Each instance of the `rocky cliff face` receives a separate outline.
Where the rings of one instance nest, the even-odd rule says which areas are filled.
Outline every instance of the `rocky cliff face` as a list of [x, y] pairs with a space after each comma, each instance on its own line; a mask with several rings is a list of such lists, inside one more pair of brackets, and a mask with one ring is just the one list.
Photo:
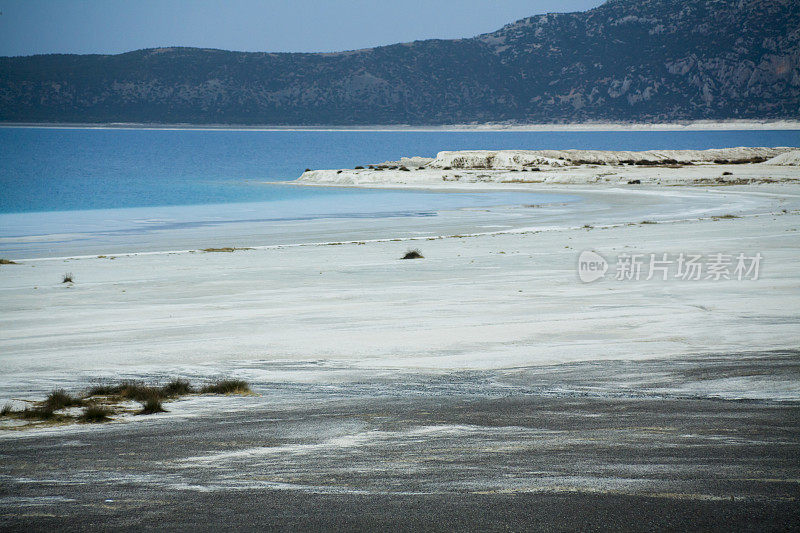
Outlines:
[[494, 32], [471, 39], [422, 41], [334, 54], [274, 54], [179, 48], [145, 50], [110, 56], [50, 55], [0, 59], [0, 120], [8, 121], [284, 124], [429, 124], [478, 122], [657, 121], [744, 118], [800, 118], [800, 6], [793, 0], [611, 0], [599, 8], [581, 13], [541, 15], [524, 19]]

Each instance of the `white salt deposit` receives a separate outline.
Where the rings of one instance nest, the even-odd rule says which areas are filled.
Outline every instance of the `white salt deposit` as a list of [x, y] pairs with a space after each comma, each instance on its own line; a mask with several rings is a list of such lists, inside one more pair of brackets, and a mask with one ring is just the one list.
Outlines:
[[767, 165], [790, 166], [796, 166], [800, 165], [800, 150], [794, 150], [782, 153], [774, 157], [763, 163], [763, 164]]

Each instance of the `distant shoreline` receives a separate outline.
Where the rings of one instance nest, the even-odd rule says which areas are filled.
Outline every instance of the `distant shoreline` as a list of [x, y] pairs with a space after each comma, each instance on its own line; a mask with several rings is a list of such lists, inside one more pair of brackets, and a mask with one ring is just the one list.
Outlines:
[[297, 131], [388, 132], [494, 132], [498, 131], [521, 132], [555, 132], [559, 131], [574, 132], [609, 131], [735, 131], [800, 130], [800, 120], [780, 120], [772, 121], [750, 120], [738, 120], [734, 121], [689, 121], [677, 123], [613, 123], [519, 124], [462, 124], [421, 126], [411, 125], [360, 125], [348, 126], [334, 125], [300, 126], [216, 124], [169, 124], [147, 123], [38, 123], [0, 122], [0, 128], [84, 129], [182, 130], [219, 131]]

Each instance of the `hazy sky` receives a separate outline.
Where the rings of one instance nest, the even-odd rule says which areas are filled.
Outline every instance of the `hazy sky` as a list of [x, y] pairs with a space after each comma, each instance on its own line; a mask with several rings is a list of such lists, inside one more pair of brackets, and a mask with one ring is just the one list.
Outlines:
[[538, 13], [580, 11], [602, 4], [601, 0], [260, 0], [0, 0], [0, 55], [25, 55], [41, 53], [118, 53], [137, 49], [177, 45], [247, 51], [329, 51], [354, 49], [421, 39], [468, 37], [495, 30], [507, 23]]

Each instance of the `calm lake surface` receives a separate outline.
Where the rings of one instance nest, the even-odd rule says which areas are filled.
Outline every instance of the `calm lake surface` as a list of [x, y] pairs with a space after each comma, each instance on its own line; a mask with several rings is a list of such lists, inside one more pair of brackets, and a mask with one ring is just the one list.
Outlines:
[[[119, 235], [244, 222], [266, 225], [279, 221], [435, 215], [438, 211], [464, 208], [574, 200], [574, 198], [528, 193], [461, 193], [301, 187], [264, 184], [265, 181], [293, 181], [307, 168], [345, 168], [415, 155], [432, 157], [441, 150], [486, 149], [603, 149], [607, 150], [702, 149], [738, 146], [800, 146], [800, 131], [560, 132], [417, 132], [292, 131], [0, 128], [0, 251], [18, 257], [61, 253], [57, 243], [70, 243], [70, 255], [98, 234]], [[47, 248], [31, 243], [49, 241]]]
[[[334, 212], [341, 196], [358, 197], [365, 213], [370, 211], [375, 194], [394, 201], [420, 207], [419, 198], [414, 193], [328, 190], [269, 186], [259, 182], [296, 179], [307, 168], [345, 168], [415, 155], [432, 157], [441, 150], [483, 149], [601, 149], [605, 150], [700, 149], [740, 146], [800, 146], [800, 131], [646, 132], [366, 132], [326, 131], [236, 131], [0, 128], [0, 213], [8, 213], [275, 201], [317, 198], [331, 200], [329, 212]], [[422, 208], [438, 207], [443, 195], [426, 195]], [[458, 203], [482, 203], [471, 195], [459, 195]]]

